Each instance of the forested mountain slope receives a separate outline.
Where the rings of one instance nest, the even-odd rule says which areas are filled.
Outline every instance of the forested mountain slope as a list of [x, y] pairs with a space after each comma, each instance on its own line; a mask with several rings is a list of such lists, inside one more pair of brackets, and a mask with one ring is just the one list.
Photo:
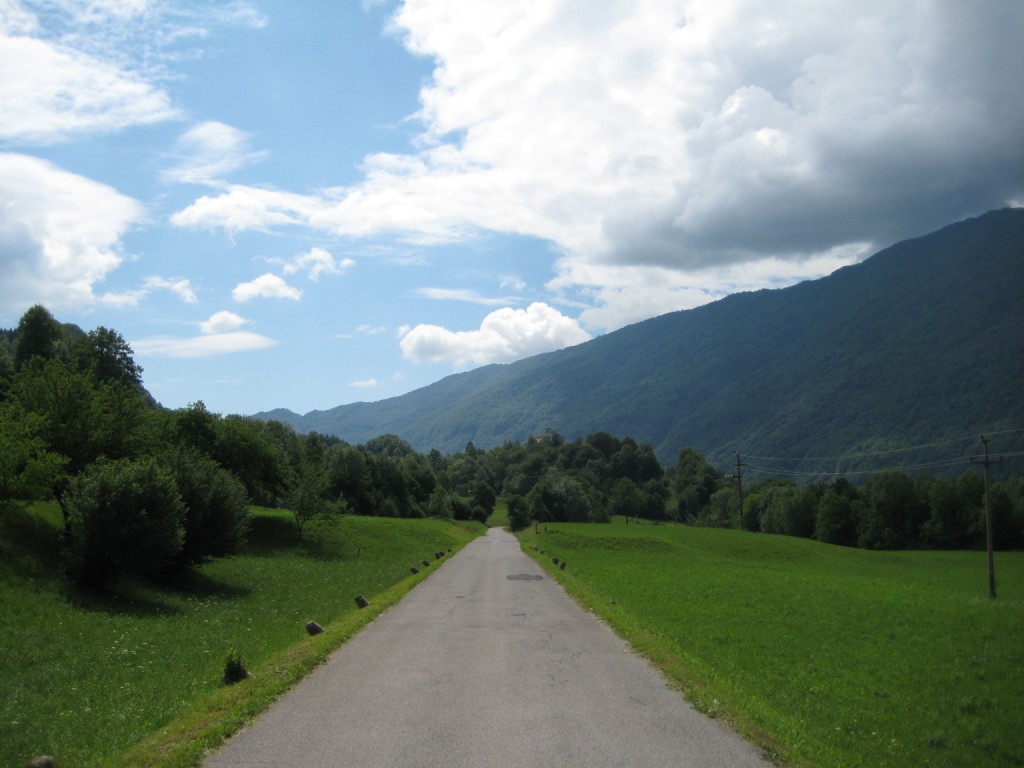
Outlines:
[[564, 350], [452, 376], [401, 397], [297, 415], [283, 409], [260, 415], [358, 443], [384, 433], [398, 434], [420, 451], [460, 452], [470, 440], [481, 449], [554, 429], [568, 439], [602, 430], [652, 444], [662, 461], [672, 461], [681, 446], [694, 446], [721, 464], [738, 452], [774, 456], [830, 456], [916, 444], [1024, 424], [1024, 209], [1005, 209], [955, 224], [929, 235], [895, 245], [827, 277], [783, 289], [738, 294], [698, 308], [657, 317]]

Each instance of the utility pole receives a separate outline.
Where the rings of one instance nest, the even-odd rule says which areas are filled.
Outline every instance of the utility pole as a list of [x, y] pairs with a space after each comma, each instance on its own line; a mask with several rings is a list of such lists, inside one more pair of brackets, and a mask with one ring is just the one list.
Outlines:
[[743, 500], [742, 477], [742, 468], [746, 466], [746, 464], [742, 463], [740, 454], [738, 452], [735, 454], [736, 460], [736, 472], [734, 476], [737, 481], [739, 501], [739, 513], [738, 526], [739, 530], [743, 530]]
[[999, 463], [1003, 457], [990, 458], [988, 448], [989, 438], [983, 435], [979, 437], [983, 443], [984, 453], [983, 458], [971, 457], [970, 462], [983, 464], [984, 470], [985, 508], [986, 520], [986, 535], [988, 568], [989, 594], [990, 598], [996, 598], [996, 591], [994, 571], [994, 537], [989, 488], [989, 465], [993, 463]]

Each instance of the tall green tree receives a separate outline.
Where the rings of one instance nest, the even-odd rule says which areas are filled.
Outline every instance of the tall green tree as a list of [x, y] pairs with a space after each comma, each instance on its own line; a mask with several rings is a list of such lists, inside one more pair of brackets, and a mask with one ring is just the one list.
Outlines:
[[683, 519], [695, 519], [710, 502], [712, 495], [721, 487], [723, 478], [721, 471], [711, 465], [701, 452], [691, 447], [684, 447], [679, 452], [676, 464], [669, 472], [671, 490], [676, 496], [678, 508]]
[[862, 504], [858, 499], [859, 495], [855, 487], [842, 478], [825, 491], [820, 500], [816, 511], [815, 530], [815, 538], [824, 543], [846, 546], [856, 546], [858, 521], [857, 514]]
[[918, 529], [927, 518], [927, 508], [919, 502], [912, 479], [903, 471], [885, 471], [871, 475], [864, 485], [865, 509], [858, 526], [858, 545], [864, 548], [881, 549], [896, 549], [911, 546], [917, 542]]
[[14, 359], [16, 369], [20, 368], [35, 356], [45, 360], [53, 357], [55, 346], [62, 336], [60, 325], [46, 308], [41, 305], [33, 305], [20, 319], [16, 333], [17, 340]]
[[101, 326], [88, 333], [82, 345], [83, 351], [82, 367], [93, 372], [100, 381], [113, 382], [136, 387], [141, 385], [143, 369], [135, 362], [130, 345], [117, 331]]
[[44, 498], [50, 495], [62, 476], [68, 459], [49, 450], [43, 435], [43, 420], [36, 414], [26, 414], [15, 401], [0, 402], [0, 503], [16, 499]]

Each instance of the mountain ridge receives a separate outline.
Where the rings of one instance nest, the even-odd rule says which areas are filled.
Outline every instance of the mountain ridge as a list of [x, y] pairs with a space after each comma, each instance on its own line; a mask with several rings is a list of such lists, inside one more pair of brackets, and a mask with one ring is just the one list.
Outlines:
[[682, 446], [694, 446], [719, 463], [737, 451], [799, 456], [843, 454], [869, 446], [913, 444], [986, 430], [1024, 425], [1024, 308], [1019, 294], [1024, 287], [1024, 209], [1002, 209], [894, 245], [823, 278], [782, 288], [735, 294], [697, 308], [650, 318], [567, 349], [453, 375], [401, 396], [371, 403], [356, 403], [301, 415], [280, 409], [255, 415], [287, 422], [300, 431], [319, 431], [357, 443], [385, 433], [397, 434], [421, 451], [458, 452], [470, 441], [482, 449], [553, 429], [570, 439], [603, 430], [653, 444], [661, 461], [671, 460]]

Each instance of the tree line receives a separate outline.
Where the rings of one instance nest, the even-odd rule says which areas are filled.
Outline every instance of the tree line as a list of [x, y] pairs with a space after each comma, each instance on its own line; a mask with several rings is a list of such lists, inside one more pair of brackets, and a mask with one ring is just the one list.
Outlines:
[[[309, 520], [345, 514], [488, 520], [499, 498], [505, 501], [513, 529], [536, 522], [607, 522], [613, 518], [727, 527], [815, 538], [828, 543], [875, 548], [970, 548], [984, 542], [984, 486], [970, 469], [958, 478], [885, 472], [870, 476], [861, 487], [843, 479], [801, 486], [789, 480], [770, 479], [746, 485], [742, 506], [735, 483], [694, 448], [681, 448], [675, 464], [663, 469], [650, 445], [600, 432], [568, 441], [554, 431], [482, 451], [470, 443], [460, 454], [420, 453], [399, 437], [385, 434], [358, 446], [317, 432], [301, 435], [282, 422], [211, 413], [201, 401], [173, 410], [160, 407], [145, 390], [129, 345], [116, 331], [102, 327], [87, 333], [72, 325], [61, 325], [42, 305], [29, 308], [14, 330], [0, 331], [0, 506], [43, 497], [58, 500], [64, 517], [64, 560], [67, 573], [83, 583], [102, 585], [125, 573], [156, 578], [237, 551], [245, 537], [251, 504], [290, 509], [300, 538]], [[1013, 479], [990, 487], [998, 548], [1024, 546], [1024, 481]]]

